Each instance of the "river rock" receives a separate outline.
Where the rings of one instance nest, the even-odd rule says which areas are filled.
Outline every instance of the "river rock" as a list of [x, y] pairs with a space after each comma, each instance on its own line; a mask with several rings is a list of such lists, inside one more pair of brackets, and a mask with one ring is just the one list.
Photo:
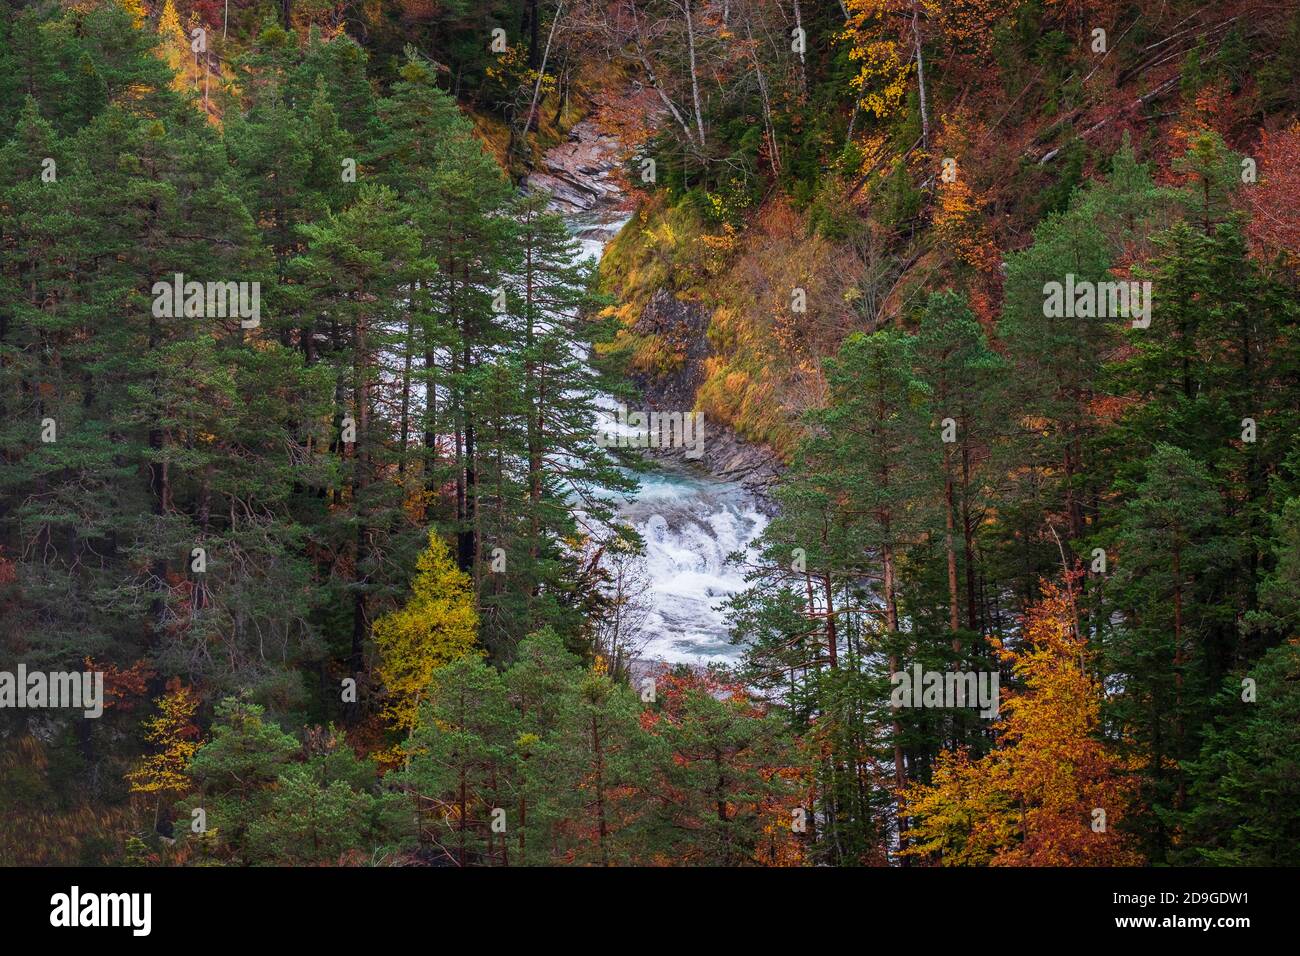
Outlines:
[[618, 203], [623, 195], [612, 175], [618, 164], [618, 144], [615, 138], [602, 132], [593, 120], [585, 119], [576, 124], [570, 132], [568, 141], [549, 150], [542, 161], [546, 171], [535, 171], [526, 177], [524, 184], [529, 191], [546, 190], [552, 194], [552, 207], [563, 213], [587, 212], [599, 206]]

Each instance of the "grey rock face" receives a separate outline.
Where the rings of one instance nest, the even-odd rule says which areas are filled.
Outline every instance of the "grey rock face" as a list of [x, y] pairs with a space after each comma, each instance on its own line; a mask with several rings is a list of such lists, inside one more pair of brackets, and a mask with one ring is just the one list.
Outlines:
[[525, 178], [524, 186], [528, 191], [545, 190], [552, 194], [552, 207], [565, 214], [587, 212], [599, 206], [617, 202], [621, 197], [621, 190], [611, 175], [617, 164], [617, 140], [599, 130], [592, 120], [582, 120], [571, 129], [569, 141], [549, 150], [543, 161], [545, 171], [534, 172]]
[[[685, 360], [677, 371], [665, 376], [640, 375], [633, 377], [650, 409], [662, 411], [689, 411], [694, 407], [696, 394], [703, 381], [703, 362], [711, 353], [706, 333], [709, 316], [695, 303], [681, 301], [666, 289], [659, 289], [638, 318], [634, 331], [643, 334], [655, 334], [685, 354]], [[648, 455], [690, 468], [701, 468], [716, 477], [741, 483], [770, 506], [769, 491], [784, 467], [777, 456], [765, 446], [746, 441], [723, 424], [706, 419], [702, 458], [692, 460], [685, 457], [685, 449], [647, 449]]]

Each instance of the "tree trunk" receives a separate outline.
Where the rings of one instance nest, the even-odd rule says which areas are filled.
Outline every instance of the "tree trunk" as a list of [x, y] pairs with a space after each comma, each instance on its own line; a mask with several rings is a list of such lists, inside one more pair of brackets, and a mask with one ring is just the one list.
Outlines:
[[[1173, 620], [1174, 656], [1173, 660], [1175, 691], [1175, 711], [1174, 715], [1176, 760], [1180, 762], [1186, 758], [1183, 710], [1184, 684], [1183, 668], [1186, 662], [1183, 653], [1183, 584], [1181, 576], [1181, 547], [1176, 541], [1172, 554], [1173, 594]], [[1186, 793], [1186, 777], [1179, 762], [1177, 789], [1174, 808], [1180, 810], [1185, 805]]]
[[798, 53], [800, 68], [800, 88], [805, 95], [807, 91], [806, 58], [805, 60], [806, 35], [803, 31], [800, 5], [798, 0], [793, 0], [793, 9], [796, 27], [800, 34], [800, 48]]
[[822, 576], [826, 608], [826, 626], [825, 630], [828, 649], [830, 667], [835, 670], [838, 665], [838, 639], [833, 601], [831, 573], [827, 571]]
[[954, 487], [952, 479], [948, 477], [945, 481], [945, 544], [947, 556], [947, 567], [950, 611], [950, 629], [953, 634], [952, 645], [954, 653], [961, 653], [961, 641], [957, 633], [959, 629], [959, 597], [957, 563], [954, 542]]
[[595, 758], [595, 779], [598, 825], [598, 840], [602, 866], [608, 867], [609, 863], [607, 843], [607, 828], [603, 771], [603, 754], [596, 715], [592, 714], [590, 723], [592, 738], [593, 751]]
[[366, 498], [369, 482], [370, 383], [369, 378], [367, 329], [365, 319], [359, 315], [353, 326], [356, 440], [354, 448], [352, 497], [357, 521], [353, 572], [354, 606], [350, 666], [354, 675], [361, 674], [364, 662], [363, 652], [366, 628], [366, 594], [362, 586], [364, 579], [362, 565], [368, 546], [369, 530], [366, 520]]
[[923, 149], [928, 150], [929, 136], [929, 125], [925, 78], [924, 60], [919, 27], [919, 10], [915, 0], [913, 0], [912, 28], [918, 71], [919, 106], [922, 125], [922, 141]]
[[549, 32], [544, 54], [541, 61], [540, 68], [533, 62], [535, 45], [537, 41], [537, 18], [536, 0], [530, 0], [533, 20], [530, 44], [530, 68], [538, 70], [538, 76], [536, 81], [526, 122], [523, 129], [523, 133], [525, 137], [531, 128], [534, 116], [539, 100], [541, 87], [552, 41], [562, 13], [564, 4], [560, 3]]
[[[895, 718], [892, 724], [897, 813], [900, 850], [904, 846], [907, 827], [902, 794], [907, 782], [905, 762], [901, 739], [902, 735], [902, 724], [897, 718], [897, 708], [895, 707]], [[884, 591], [887, 626], [892, 643], [898, 632], [898, 621], [894, 577], [894, 559], [892, 545], [886, 543], [882, 550], [884, 570]], [[897, 654], [891, 650], [889, 665], [892, 674], [900, 670]], [[886, 537], [888, 534], [888, 516], [885, 521]], [[908, 858], [904, 858], [905, 866]]]
[[971, 630], [979, 631], [983, 618], [978, 612], [974, 552], [974, 528], [969, 499], [970, 477], [970, 453], [968, 448], [963, 444], [962, 455], [962, 476], [961, 491], [965, 573], [967, 594], [967, 625]]
[[690, 0], [683, 0], [688, 43], [688, 56], [696, 125], [698, 133], [700, 150], [702, 155], [705, 147], [705, 134], [697, 68], [693, 26], [690, 5]]

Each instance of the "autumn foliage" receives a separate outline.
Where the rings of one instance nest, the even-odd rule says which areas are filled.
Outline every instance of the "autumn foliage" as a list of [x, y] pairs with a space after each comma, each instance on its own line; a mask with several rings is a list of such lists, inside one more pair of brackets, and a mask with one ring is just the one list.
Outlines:
[[411, 597], [405, 606], [381, 617], [374, 623], [373, 632], [380, 659], [377, 670], [388, 692], [387, 714], [397, 728], [408, 731], [415, 726], [421, 697], [428, 685], [436, 668], [474, 652], [478, 621], [468, 576], [456, 568], [447, 547], [435, 532], [430, 532], [428, 546], [418, 559]]
[[1247, 231], [1255, 254], [1267, 262], [1278, 256], [1291, 270], [1300, 270], [1300, 209], [1295, 200], [1300, 193], [1300, 121], [1276, 133], [1262, 132], [1257, 161], [1258, 184], [1241, 194], [1251, 214], [1251, 221]]
[[1071, 594], [1059, 585], [1043, 582], [1041, 599], [1026, 613], [1022, 646], [1013, 650], [998, 645], [998, 653], [1022, 689], [1003, 693], [995, 750], [976, 761], [963, 751], [942, 753], [931, 785], [917, 784], [906, 791], [907, 812], [915, 819], [904, 854], [938, 860], [945, 865], [1069, 866], [1137, 866], [1143, 859], [1128, 847], [1121, 826], [1134, 795], [1123, 764], [1099, 736], [1102, 689], [1090, 670], [1087, 644], [1076, 632]]
[[158, 713], [144, 722], [146, 740], [157, 749], [155, 753], [147, 755], [127, 776], [132, 792], [157, 794], [160, 800], [166, 795], [178, 796], [189, 789], [190, 781], [184, 772], [200, 743], [200, 730], [194, 721], [200, 700], [194, 690], [174, 678], [168, 684], [166, 692], [158, 703]]

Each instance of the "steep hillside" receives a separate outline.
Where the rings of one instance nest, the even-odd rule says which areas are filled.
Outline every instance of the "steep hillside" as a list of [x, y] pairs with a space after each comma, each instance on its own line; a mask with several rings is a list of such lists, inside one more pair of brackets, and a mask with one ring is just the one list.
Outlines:
[[[1075, 189], [1105, 176], [1125, 140], [1163, 185], [1185, 184], [1197, 174], [1182, 158], [1201, 132], [1212, 132], [1243, 157], [1273, 162], [1258, 175], [1278, 191], [1296, 108], [1300, 13], [1288, 3], [1163, 4], [1015, 2], [1000, 4], [862, 1], [802, 14], [807, 54], [791, 54], [770, 38], [789, 34], [797, 13], [774, 4], [702, 4], [694, 22], [711, 76], [699, 108], [705, 139], [698, 143], [669, 120], [645, 149], [670, 168], [604, 262], [605, 282], [621, 298], [619, 355], [639, 374], [676, 375], [687, 360], [700, 384], [693, 402], [713, 417], [789, 456], [802, 413], [825, 399], [821, 363], [851, 331], [913, 326], [930, 290], [956, 288], [992, 334], [1004, 299], [1005, 258], [1030, 243], [1036, 224], [1066, 208]], [[707, 356], [677, 333], [654, 333], [640, 317], [665, 292], [707, 316]], [[689, 71], [666, 50], [663, 59], [679, 68], [671, 77], [678, 97], [690, 105]], [[1232, 201], [1244, 208], [1254, 194], [1241, 189]]]

